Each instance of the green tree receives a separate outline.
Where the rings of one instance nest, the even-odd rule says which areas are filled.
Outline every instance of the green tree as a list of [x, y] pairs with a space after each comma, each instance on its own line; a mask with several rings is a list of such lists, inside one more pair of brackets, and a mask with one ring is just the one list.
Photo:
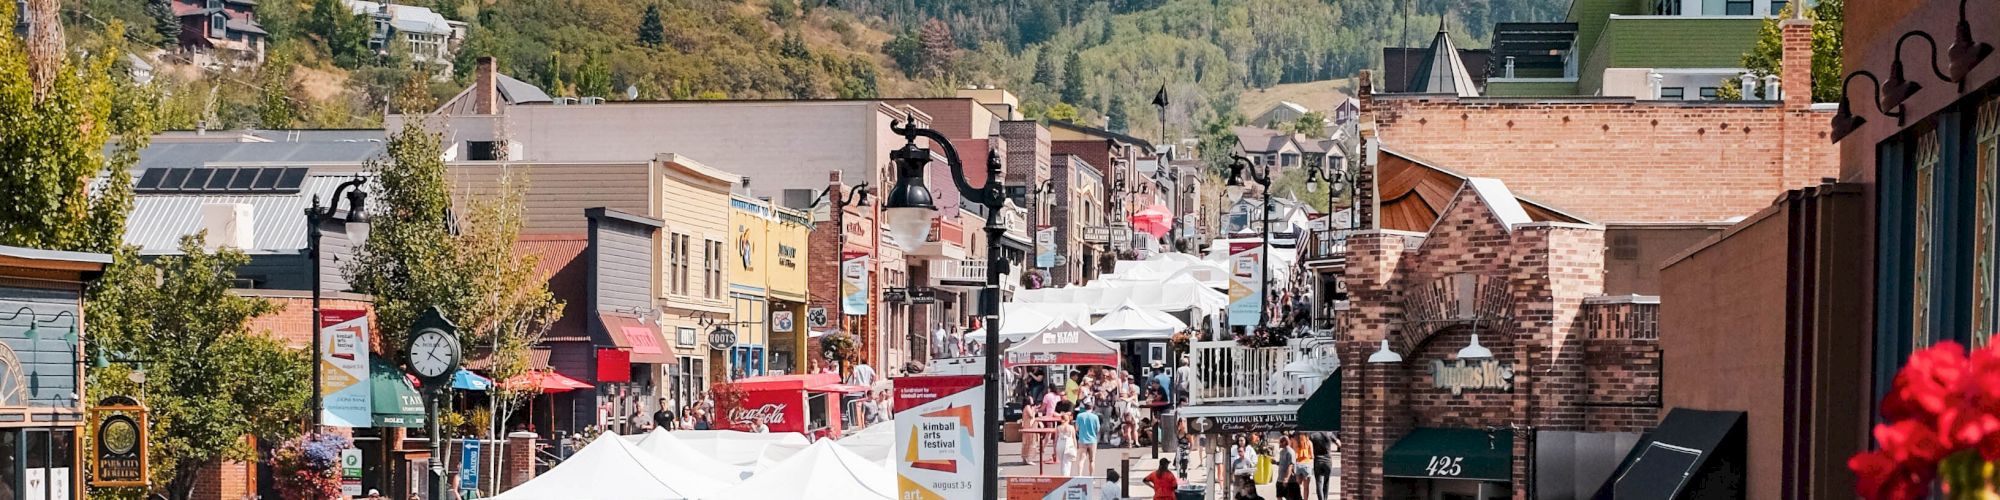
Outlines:
[[665, 40], [665, 29], [660, 16], [659, 6], [655, 4], [646, 7], [637, 35], [637, 39], [640, 44], [652, 47], [657, 47], [663, 44]]
[[399, 325], [409, 325], [428, 308], [438, 305], [453, 321], [466, 322], [460, 314], [470, 306], [472, 283], [456, 266], [455, 238], [449, 222], [451, 203], [440, 135], [426, 128], [426, 123], [417, 120], [389, 136], [382, 154], [367, 164], [377, 186], [371, 190], [371, 205], [380, 206], [378, 215], [372, 218], [370, 236], [344, 270], [353, 286], [375, 297], [375, 309], [385, 345], [401, 347], [405, 333]]
[[[1844, 0], [1821, 0], [1806, 12], [1806, 17], [1814, 21], [1812, 28], [1812, 62], [1811, 67], [1813, 102], [1834, 102], [1840, 100], [1841, 54], [1843, 46]], [[1780, 23], [1803, 2], [1791, 2], [1783, 15], [1767, 18], [1759, 34], [1758, 41], [1742, 58], [1742, 65], [1760, 81], [1766, 76], [1780, 73], [1783, 47]], [[1733, 77], [1719, 84], [1720, 98], [1740, 94], [1739, 84]], [[1758, 97], [1764, 97], [1764, 89], [1760, 88]]]
[[792, 0], [770, 0], [768, 7], [768, 18], [775, 23], [783, 25], [797, 18], [798, 16], [798, 9]]
[[1315, 111], [1305, 113], [1289, 123], [1281, 124], [1281, 128], [1287, 132], [1298, 134], [1317, 139], [1326, 137], [1325, 129], [1327, 121], [1324, 114]]
[[1037, 58], [1033, 75], [1032, 82], [1040, 86], [1044, 89], [1054, 89], [1061, 83], [1058, 78], [1055, 58], [1050, 49], [1044, 48]]
[[[89, 345], [97, 356], [144, 360], [145, 385], [133, 384], [127, 377], [136, 366], [114, 366], [88, 371], [90, 392], [94, 394], [134, 394], [144, 400], [152, 412], [149, 455], [156, 492], [177, 500], [190, 498], [200, 470], [226, 460], [257, 459], [245, 436], [278, 441], [298, 434], [310, 392], [311, 369], [304, 353], [267, 334], [247, 330], [249, 320], [279, 310], [273, 302], [233, 294], [237, 269], [249, 262], [243, 253], [227, 249], [212, 253], [203, 249], [202, 234], [182, 238], [179, 255], [159, 258], [153, 265], [114, 266], [99, 282], [90, 309], [112, 311], [119, 321], [91, 322]], [[136, 262], [136, 253], [128, 248], [118, 256]]]
[[[154, 127], [153, 109], [159, 97], [148, 89], [137, 87], [114, 66], [123, 55], [113, 46], [85, 58], [56, 51], [47, 82], [37, 85], [31, 75], [29, 55], [11, 29], [0, 33], [0, 201], [0, 244], [43, 249], [110, 252], [121, 244], [125, 220], [132, 204], [129, 172]], [[0, 6], [0, 18], [13, 19], [12, 3]], [[123, 32], [123, 24], [114, 20], [109, 30], [116, 37]], [[103, 175], [105, 182], [93, 191], [90, 180]], [[37, 96], [36, 87], [48, 89]]]
[[178, 39], [181, 29], [180, 19], [173, 13], [171, 0], [148, 0], [146, 6], [146, 14], [152, 18], [152, 28], [160, 37], [160, 47], [170, 49], [178, 45]]
[[1043, 111], [1043, 117], [1051, 120], [1069, 122], [1073, 123], [1080, 121], [1080, 112], [1073, 106], [1067, 103], [1058, 103]]
[[291, 66], [279, 58], [274, 58], [261, 70], [259, 88], [261, 96], [258, 114], [260, 126], [267, 129], [287, 129], [295, 126], [300, 110], [292, 98]]
[[1070, 51], [1066, 61], [1060, 95], [1062, 102], [1074, 104], [1084, 102], [1085, 97], [1084, 80], [1084, 74], [1085, 69], [1081, 60], [1079, 51]]
[[1128, 129], [1128, 124], [1127, 113], [1125, 103], [1121, 95], [1114, 94], [1106, 109], [1107, 129], [1114, 132], [1125, 133]]
[[884, 43], [881, 49], [883, 53], [891, 58], [906, 76], [914, 76], [920, 72], [925, 65], [923, 45], [914, 32], [906, 30], [897, 34], [893, 39]]
[[780, 45], [779, 54], [784, 57], [796, 59], [807, 59], [811, 57], [811, 53], [798, 31], [787, 31]]
[[357, 68], [373, 60], [372, 54], [367, 45], [371, 26], [369, 21], [356, 14], [339, 0], [314, 0], [303, 27], [318, 38], [329, 56], [340, 66], [346, 68]]
[[[467, 274], [474, 293], [465, 310], [460, 312], [461, 334], [474, 354], [486, 356], [489, 375], [501, 381], [523, 374], [532, 368], [530, 352], [542, 339], [561, 315], [564, 303], [555, 299], [546, 284], [549, 277], [534, 274], [539, 255], [517, 251], [516, 247], [524, 222], [525, 201], [528, 185], [526, 179], [503, 167], [497, 192], [490, 196], [471, 197], [465, 227], [458, 239], [456, 265]], [[499, 414], [495, 422], [506, 422], [513, 411], [536, 393], [496, 386], [493, 393]]]

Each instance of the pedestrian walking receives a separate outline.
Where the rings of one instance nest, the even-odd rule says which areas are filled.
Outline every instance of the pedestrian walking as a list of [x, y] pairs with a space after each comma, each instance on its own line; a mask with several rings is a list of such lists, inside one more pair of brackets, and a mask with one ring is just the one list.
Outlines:
[[1165, 458], [1160, 458], [1158, 466], [1154, 472], [1144, 477], [1142, 481], [1153, 489], [1152, 500], [1174, 500], [1179, 483], [1179, 479], [1169, 465], [1169, 460]]
[[1069, 415], [1070, 407], [1068, 402], [1058, 403], [1057, 413], [1059, 420], [1056, 433], [1056, 450], [1059, 475], [1068, 476], [1072, 475], [1077, 453], [1077, 430]]
[[1098, 448], [1100, 425], [1100, 417], [1092, 411], [1090, 404], [1079, 405], [1075, 418], [1078, 438], [1080, 470], [1093, 470], [1095, 466], [1094, 455]]
[[865, 387], [871, 387], [874, 383], [876, 379], [876, 374], [873, 368], [865, 361], [861, 361], [856, 364], [851, 371], [848, 383], [854, 385]]

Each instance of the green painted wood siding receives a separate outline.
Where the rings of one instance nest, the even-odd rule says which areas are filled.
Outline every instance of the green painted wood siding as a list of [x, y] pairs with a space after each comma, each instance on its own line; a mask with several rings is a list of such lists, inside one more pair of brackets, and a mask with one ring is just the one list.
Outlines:
[[1493, 97], [1526, 97], [1571, 96], [1578, 95], [1576, 81], [1536, 81], [1516, 82], [1489, 80], [1486, 89], [1486, 95]]
[[1587, 52], [1580, 67], [1578, 90], [1580, 94], [1594, 95], [1601, 89], [1604, 70], [1608, 68], [1718, 68], [1741, 67], [1741, 56], [1753, 47], [1764, 19], [1751, 17], [1735, 18], [1619, 17], [1609, 18], [1591, 51]]

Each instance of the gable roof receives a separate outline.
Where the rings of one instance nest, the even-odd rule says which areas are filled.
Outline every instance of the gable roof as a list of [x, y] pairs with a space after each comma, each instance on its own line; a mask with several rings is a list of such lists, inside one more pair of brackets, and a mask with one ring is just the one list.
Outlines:
[[1417, 67], [1416, 72], [1412, 77], [1410, 91], [1416, 93], [1443, 94], [1454, 94], [1461, 97], [1475, 97], [1479, 95], [1477, 88], [1460, 57], [1458, 50], [1450, 40], [1445, 23], [1441, 20], [1440, 27], [1423, 60]]
[[[506, 75], [495, 73], [496, 92], [502, 105], [542, 103], [553, 103], [553, 99], [543, 90], [533, 85]], [[436, 112], [445, 115], [478, 115], [472, 94], [478, 86], [470, 85], [440, 106]]]
[[[1426, 232], [1446, 210], [1458, 192], [1469, 184], [1470, 177], [1387, 147], [1380, 147], [1383, 158], [1378, 162], [1377, 189], [1378, 204], [1377, 223], [1381, 228], [1417, 232]], [[1481, 192], [1482, 196], [1511, 198], [1529, 222], [1549, 222], [1591, 223], [1589, 221], [1543, 203], [1515, 195], [1502, 185], [1502, 190], [1489, 189]], [[1488, 205], [1499, 205], [1489, 199]]]

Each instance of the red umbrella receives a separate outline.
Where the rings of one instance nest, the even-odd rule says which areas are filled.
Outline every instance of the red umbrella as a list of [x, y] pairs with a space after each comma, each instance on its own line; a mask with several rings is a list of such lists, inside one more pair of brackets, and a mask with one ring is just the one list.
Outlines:
[[592, 385], [585, 383], [549, 370], [537, 370], [523, 373], [507, 380], [502, 384], [513, 390], [535, 389], [542, 393], [550, 393], [565, 392], [578, 389], [590, 389]]
[[1160, 237], [1170, 232], [1172, 225], [1172, 216], [1169, 210], [1161, 205], [1155, 204], [1136, 213], [1132, 216], [1132, 222], [1135, 229], [1150, 234], [1155, 237]]

